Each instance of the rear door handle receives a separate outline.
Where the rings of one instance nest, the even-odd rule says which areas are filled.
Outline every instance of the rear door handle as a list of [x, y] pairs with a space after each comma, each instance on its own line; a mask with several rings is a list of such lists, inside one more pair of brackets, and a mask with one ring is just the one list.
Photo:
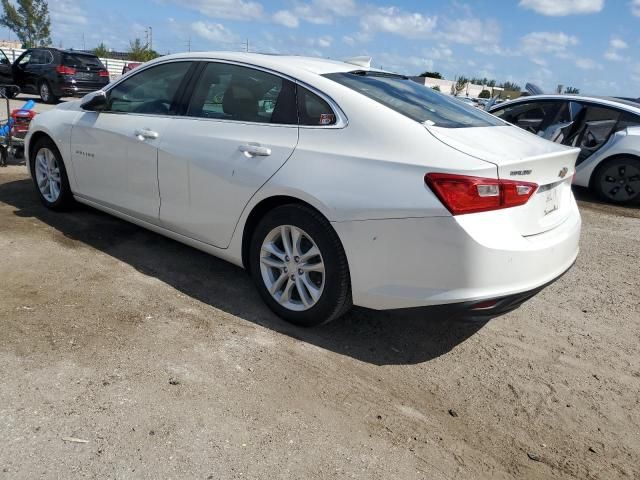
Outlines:
[[158, 132], [153, 131], [148, 129], [140, 129], [135, 131], [135, 135], [140, 141], [144, 141], [146, 139], [157, 139], [159, 136]]
[[244, 153], [246, 157], [263, 156], [267, 156], [271, 155], [271, 149], [267, 147], [262, 146], [253, 144], [247, 144], [239, 146], [239, 150]]

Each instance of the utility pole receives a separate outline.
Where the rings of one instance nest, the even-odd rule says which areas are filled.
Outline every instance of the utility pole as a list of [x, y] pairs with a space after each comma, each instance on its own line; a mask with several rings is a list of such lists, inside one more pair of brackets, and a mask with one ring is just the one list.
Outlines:
[[187, 43], [188, 52], [191, 52], [191, 37], [189, 36]]
[[149, 50], [153, 50], [153, 31], [151, 26], [149, 26]]
[[247, 38], [246, 41], [246, 51], [248, 54], [249, 50], [249, 38]]

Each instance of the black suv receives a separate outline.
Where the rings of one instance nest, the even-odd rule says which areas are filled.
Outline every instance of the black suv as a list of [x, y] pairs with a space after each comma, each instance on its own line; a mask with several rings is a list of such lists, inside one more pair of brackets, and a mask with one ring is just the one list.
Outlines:
[[55, 103], [61, 96], [81, 96], [87, 93], [101, 89], [109, 83], [109, 73], [96, 55], [79, 51], [61, 50], [53, 48], [33, 48], [25, 51], [14, 63], [12, 68], [14, 83], [18, 85], [24, 93], [37, 93], [45, 103]]

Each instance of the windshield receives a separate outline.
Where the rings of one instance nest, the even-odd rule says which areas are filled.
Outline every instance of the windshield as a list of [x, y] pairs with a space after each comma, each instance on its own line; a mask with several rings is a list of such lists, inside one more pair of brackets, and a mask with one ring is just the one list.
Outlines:
[[350, 88], [408, 117], [426, 125], [451, 128], [496, 126], [505, 125], [501, 121], [479, 109], [461, 102], [453, 97], [448, 97], [425, 86], [415, 82], [403, 76], [381, 72], [359, 71], [345, 73], [337, 73], [325, 74], [326, 77]]
[[104, 68], [101, 62], [97, 56], [84, 54], [76, 54], [64, 53], [63, 56], [63, 64], [66, 66], [79, 68], [88, 67], [93, 67]]

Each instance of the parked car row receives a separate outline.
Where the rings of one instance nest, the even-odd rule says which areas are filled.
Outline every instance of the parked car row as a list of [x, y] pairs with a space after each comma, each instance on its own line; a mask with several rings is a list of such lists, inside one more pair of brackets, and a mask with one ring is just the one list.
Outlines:
[[4, 52], [0, 49], [0, 79], [3, 84], [16, 84], [22, 92], [36, 94], [46, 103], [56, 103], [61, 96], [81, 96], [100, 89], [107, 85], [110, 80], [109, 73], [98, 57], [90, 53], [52, 48], [32, 48], [25, 51], [11, 64]]

